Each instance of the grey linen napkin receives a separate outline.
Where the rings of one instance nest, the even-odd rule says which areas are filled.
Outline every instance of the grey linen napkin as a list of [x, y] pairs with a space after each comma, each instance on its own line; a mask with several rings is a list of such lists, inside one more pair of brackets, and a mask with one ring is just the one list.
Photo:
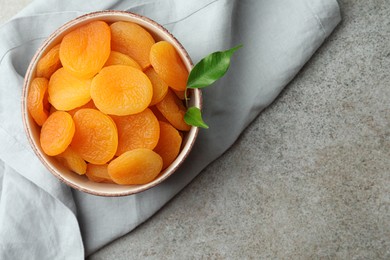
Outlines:
[[[172, 0], [122, 1], [108, 0], [96, 2], [88, 1], [35, 0], [14, 18], [0, 27], [0, 146], [0, 259], [80, 259], [133, 229], [151, 216], [184, 187], [204, 168], [229, 148], [249, 123], [274, 100], [286, 84], [293, 78], [340, 21], [339, 7], [336, 0], [192, 0], [186, 1]], [[71, 189], [60, 182], [47, 171], [33, 153], [24, 134], [21, 117], [21, 91], [24, 73], [34, 53], [47, 36], [64, 23], [87, 12], [107, 9], [126, 10], [145, 15], [162, 24], [175, 35], [188, 51], [194, 62], [214, 51], [226, 49], [239, 44], [245, 45], [234, 55], [229, 73], [214, 85], [203, 92], [204, 102], [204, 116], [211, 129], [201, 130], [195, 146], [187, 161], [174, 175], [157, 187], [136, 195], [116, 198], [108, 198], [93, 196]]]

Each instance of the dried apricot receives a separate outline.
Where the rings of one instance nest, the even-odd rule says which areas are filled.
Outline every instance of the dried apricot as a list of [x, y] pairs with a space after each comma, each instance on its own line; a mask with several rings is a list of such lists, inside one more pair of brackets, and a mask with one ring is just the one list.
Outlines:
[[116, 125], [110, 117], [103, 113], [95, 109], [87, 108], [78, 110], [74, 115], [73, 118], [76, 130], [70, 146], [86, 161], [95, 164], [105, 164], [114, 157], [118, 144], [118, 137]]
[[91, 99], [89, 102], [81, 106], [68, 111], [67, 112], [73, 117], [76, 112], [81, 109], [86, 108], [91, 108], [96, 109], [96, 106], [95, 106], [93, 101]]
[[41, 146], [45, 154], [52, 156], [57, 155], [65, 151], [71, 142], [75, 132], [75, 125], [73, 120], [71, 116], [67, 112], [61, 111], [56, 111], [48, 117], [42, 127], [40, 135], [40, 140]]
[[27, 107], [30, 114], [36, 123], [40, 126], [48, 119], [49, 113], [47, 103], [47, 96], [48, 80], [45, 78], [35, 78], [31, 83], [27, 99]]
[[91, 79], [80, 79], [75, 77], [63, 68], [59, 68], [50, 78], [48, 89], [49, 97], [49, 102], [58, 110], [70, 110], [88, 103], [91, 99], [90, 89], [91, 89]]
[[108, 172], [113, 181], [118, 184], [128, 185], [143, 184], [147, 183], [151, 181], [159, 174], [161, 170], [163, 165], [163, 161], [160, 155], [150, 149], [140, 148], [132, 150], [126, 152], [110, 162], [108, 166]]
[[163, 169], [167, 168], [176, 158], [179, 154], [182, 141], [182, 138], [178, 130], [176, 130], [173, 126], [168, 123], [164, 122], [159, 122], [160, 126], [160, 136], [159, 141], [157, 145], [154, 150], [156, 152], [162, 157], [163, 161]]
[[58, 111], [54, 106], [50, 106], [49, 115], [50, 115], [55, 112]]
[[150, 56], [150, 60], [151, 64], [159, 76], [163, 80], [172, 88], [179, 91], [183, 91], [185, 90], [189, 74], [180, 56], [173, 45], [166, 41], [161, 41], [156, 43], [151, 47]]
[[180, 100], [185, 100], [185, 91], [181, 91], [173, 90], [173, 91]]
[[104, 21], [94, 21], [79, 27], [65, 35], [61, 43], [59, 52], [62, 66], [73, 75], [80, 78], [90, 78], [100, 71], [110, 54], [111, 48], [111, 38], [110, 27]]
[[165, 96], [168, 90], [168, 86], [158, 75], [152, 67], [145, 69], [144, 73], [147, 75], [151, 82], [153, 87], [153, 94], [152, 99], [150, 103], [150, 106], [154, 105], [162, 100]]
[[60, 44], [58, 44], [51, 49], [38, 61], [37, 66], [37, 72], [36, 70], [37, 77], [44, 77], [48, 79], [50, 79], [51, 75], [58, 69], [62, 66], [59, 56], [59, 54]]
[[97, 165], [89, 163], [87, 165], [86, 176], [87, 176], [89, 180], [96, 182], [103, 183], [114, 183], [108, 173], [107, 166], [108, 168], [108, 164], [98, 165]]
[[169, 89], [167, 94], [162, 101], [156, 104], [156, 106], [158, 109], [167, 120], [177, 129], [183, 131], [187, 131], [191, 130], [189, 125], [185, 123], [184, 118], [185, 112], [186, 114], [186, 109], [181, 100], [170, 90]]
[[81, 158], [81, 156], [76, 153], [69, 145], [66, 150], [60, 154], [56, 156], [56, 159], [66, 167], [70, 170], [80, 175], [81, 175], [85, 174], [87, 169], [87, 165], [85, 161]]
[[104, 66], [119, 65], [124, 65], [131, 66], [140, 70], [142, 70], [141, 66], [133, 59], [127, 55], [124, 54], [116, 51], [111, 51], [110, 55]]
[[150, 62], [149, 58], [150, 50], [155, 41], [151, 34], [147, 30], [140, 26], [134, 23], [130, 22], [118, 21], [110, 25], [111, 31], [111, 46], [112, 50], [121, 52], [131, 57], [144, 69], [150, 66]]
[[153, 93], [152, 85], [148, 77], [141, 71], [132, 67], [123, 65], [114, 65], [105, 67], [92, 79], [91, 96], [97, 108], [104, 113], [115, 115], [126, 115], [138, 113], [144, 110], [150, 103]]
[[159, 125], [158, 121], [156, 117], [151, 110], [147, 108], [143, 111], [139, 113], [133, 115], [123, 116], [111, 116], [116, 124], [118, 131], [118, 148], [116, 153], [117, 157], [127, 151], [138, 148], [147, 148], [153, 150], [157, 144], [160, 134], [159, 129]]
[[152, 106], [148, 108], [154, 113], [154, 114], [158, 120], [159, 121], [161, 121], [169, 123], [169, 122], [162, 114], [157, 108], [156, 106]]

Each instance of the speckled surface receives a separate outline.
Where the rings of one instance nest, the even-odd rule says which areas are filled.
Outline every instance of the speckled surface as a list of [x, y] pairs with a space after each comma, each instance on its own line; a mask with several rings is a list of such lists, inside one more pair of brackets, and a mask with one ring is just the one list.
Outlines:
[[[110, 259], [251, 259], [390, 259], [390, 3], [386, 0], [339, 0], [343, 21], [298, 75], [286, 88], [275, 102], [252, 123], [230, 150], [201, 173], [195, 180], [154, 216], [131, 233], [112, 243], [90, 257], [91, 260]], [[6, 2], [22, 6], [29, 1], [16, 1], [0, 0], [1, 20], [4, 22]]]
[[390, 4], [386, 1], [344, 0], [340, 2], [343, 21], [327, 41], [274, 103], [255, 120], [228, 152], [204, 171], [185, 189], [151, 219], [129, 234], [96, 253], [89, 259], [142, 259], [147, 256], [153, 259], [186, 259], [190, 258], [217, 259], [265, 258], [290, 259], [390, 259]]
[[390, 4], [386, 1], [342, 0], [340, 3], [343, 21], [327, 41], [275, 102], [254, 121], [232, 148], [222, 157], [202, 172], [193, 182], [152, 218], [133, 232], [109, 245], [93, 255], [90, 259], [171, 259], [201, 258], [206, 259], [274, 258], [281, 259], [390, 259]]

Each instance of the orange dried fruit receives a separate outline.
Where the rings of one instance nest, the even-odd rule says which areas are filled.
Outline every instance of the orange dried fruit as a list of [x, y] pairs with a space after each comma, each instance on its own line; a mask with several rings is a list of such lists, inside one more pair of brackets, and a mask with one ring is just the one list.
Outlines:
[[113, 181], [118, 184], [127, 185], [145, 184], [151, 181], [159, 174], [161, 170], [163, 165], [163, 161], [160, 155], [150, 149], [140, 148], [132, 150], [126, 152], [110, 162], [108, 166], [108, 172]]
[[59, 54], [60, 44], [58, 44], [52, 48], [38, 61], [36, 73], [37, 77], [44, 77], [48, 79], [50, 79], [51, 75], [58, 69], [62, 66], [60, 61]]
[[104, 67], [114, 65], [125, 65], [129, 66], [142, 70], [141, 66], [133, 59], [127, 55], [124, 54], [116, 51], [112, 51], [111, 50], [110, 55], [104, 66]]
[[180, 100], [185, 100], [185, 91], [181, 91], [173, 90], [173, 91]]
[[163, 169], [165, 169], [175, 160], [179, 153], [181, 148], [182, 138], [178, 130], [176, 130], [173, 126], [168, 123], [164, 122], [159, 122], [160, 126], [160, 136], [159, 141], [157, 145], [154, 150], [157, 153], [162, 157], [163, 161]]
[[36, 123], [40, 126], [46, 121], [49, 115], [48, 106], [47, 96], [48, 80], [45, 78], [35, 78], [31, 83], [27, 98], [27, 107], [30, 114]]
[[50, 115], [55, 112], [58, 111], [54, 106], [50, 106], [49, 113]]
[[66, 70], [76, 77], [83, 78], [90, 78], [100, 71], [110, 54], [111, 48], [111, 38], [110, 27], [104, 21], [94, 21], [79, 27], [65, 35], [60, 46], [60, 59], [63, 66]]
[[131, 22], [118, 21], [110, 25], [111, 31], [111, 46], [112, 50], [120, 52], [126, 54], [132, 58], [144, 69], [150, 66], [150, 62], [149, 58], [150, 50], [155, 41], [151, 34], [145, 29], [139, 25]]
[[48, 117], [42, 127], [40, 135], [40, 142], [42, 149], [44, 153], [50, 156], [57, 155], [65, 151], [71, 142], [73, 137], [75, 133], [75, 125], [73, 120], [71, 116], [67, 112], [61, 111], [56, 111]]
[[86, 108], [91, 108], [96, 109], [96, 105], [95, 107], [93, 100], [90, 100], [89, 102], [81, 106], [68, 111], [67, 112], [73, 117], [76, 112], [81, 109]]
[[163, 80], [172, 88], [178, 91], [185, 91], [189, 73], [184, 64], [180, 56], [173, 45], [166, 41], [161, 41], [156, 43], [151, 47], [150, 56], [150, 60], [151, 64], [159, 76]]
[[96, 75], [92, 81], [91, 90], [91, 96], [97, 108], [104, 113], [115, 115], [126, 115], [139, 113], [149, 106], [153, 93], [152, 84], [147, 76], [141, 71], [130, 66], [118, 65], [113, 65], [111, 66], [105, 67]]
[[154, 114], [158, 120], [159, 121], [161, 121], [169, 123], [169, 122], [162, 114], [157, 108], [156, 106], [152, 106], [148, 108], [154, 113]]
[[84, 175], [85, 174], [87, 169], [87, 165], [85, 161], [81, 158], [81, 156], [76, 153], [69, 145], [66, 150], [60, 154], [59, 153], [56, 157], [57, 160], [70, 170], [80, 175]]
[[177, 129], [183, 131], [189, 131], [191, 127], [187, 124], [186, 124], [184, 120], [184, 116], [186, 112], [186, 109], [184, 105], [180, 99], [170, 90], [168, 90], [168, 92], [162, 101], [156, 104], [156, 106], [163, 116]]
[[116, 124], [118, 131], [118, 146], [116, 154], [118, 156], [122, 154], [127, 151], [138, 148], [145, 148], [153, 150], [155, 147], [157, 145], [160, 133], [158, 120], [151, 110], [147, 108], [143, 111], [139, 113], [133, 115], [123, 116], [111, 116]]
[[89, 180], [96, 182], [103, 183], [114, 183], [108, 173], [107, 166], [108, 168], [108, 164], [98, 165], [97, 165], [89, 163], [87, 164], [86, 175]]
[[154, 105], [162, 100], [165, 96], [168, 90], [168, 86], [158, 75], [152, 67], [145, 69], [144, 73], [147, 75], [151, 82], [153, 87], [153, 94], [152, 99], [150, 103], [150, 106]]
[[103, 113], [95, 109], [87, 108], [78, 110], [74, 115], [73, 118], [76, 130], [70, 146], [86, 161], [95, 164], [105, 164], [114, 157], [118, 144], [118, 137], [116, 125], [110, 117]]
[[49, 97], [49, 102], [58, 110], [70, 110], [88, 103], [91, 99], [90, 89], [91, 89], [91, 79], [80, 79], [75, 77], [63, 68], [59, 68], [50, 78], [48, 89]]

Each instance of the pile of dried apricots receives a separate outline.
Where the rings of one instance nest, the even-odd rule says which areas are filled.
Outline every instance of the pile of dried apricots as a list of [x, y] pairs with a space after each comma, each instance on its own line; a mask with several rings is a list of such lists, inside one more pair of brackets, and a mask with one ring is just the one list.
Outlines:
[[185, 108], [183, 101], [188, 76], [188, 72], [179, 55], [171, 43], [164, 41], [156, 41], [146, 29], [135, 23], [120, 21], [109, 24], [103, 21], [92, 21], [66, 34], [58, 45], [49, 50], [37, 63], [36, 76], [31, 83], [27, 99], [27, 107], [30, 114], [40, 128], [40, 144], [44, 153], [57, 159], [72, 171], [80, 175], [86, 175], [91, 181], [121, 184], [145, 184], [155, 179], [158, 174], [172, 163], [180, 152], [183, 133], [191, 128], [184, 121]]

